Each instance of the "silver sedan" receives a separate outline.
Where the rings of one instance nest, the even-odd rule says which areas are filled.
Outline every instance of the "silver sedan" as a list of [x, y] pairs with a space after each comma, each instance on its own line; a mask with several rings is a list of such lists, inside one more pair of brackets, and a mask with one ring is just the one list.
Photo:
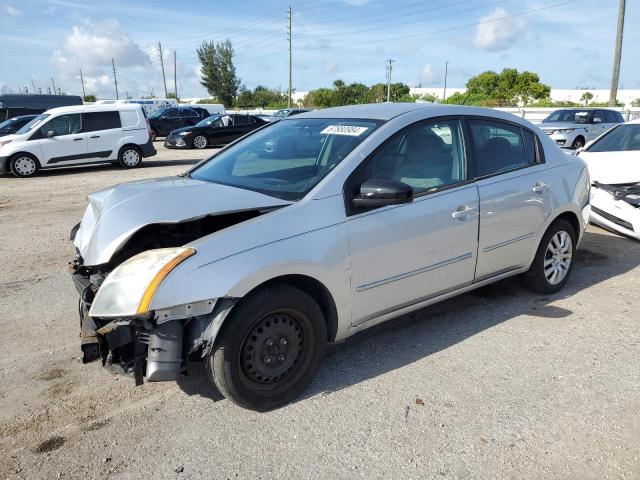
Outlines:
[[106, 365], [134, 375], [136, 382], [174, 380], [193, 359], [204, 359], [212, 381], [226, 397], [243, 407], [262, 411], [276, 408], [295, 398], [316, 374], [328, 343], [338, 341], [383, 321], [516, 274], [533, 290], [547, 295], [561, 289], [569, 279], [574, 257], [589, 215], [589, 176], [581, 158], [567, 156], [536, 126], [509, 114], [481, 108], [424, 104], [376, 104], [313, 111], [282, 120], [252, 132], [180, 176], [124, 184], [92, 194], [83, 221], [70, 233], [78, 253], [70, 268], [80, 296], [81, 342], [85, 362], [101, 358]]

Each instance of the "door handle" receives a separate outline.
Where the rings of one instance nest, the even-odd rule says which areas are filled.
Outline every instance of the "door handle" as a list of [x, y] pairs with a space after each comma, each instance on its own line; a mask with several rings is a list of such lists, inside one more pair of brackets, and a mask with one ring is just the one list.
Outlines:
[[533, 192], [540, 194], [544, 193], [549, 184], [541, 181], [538, 181], [532, 188]]
[[471, 213], [475, 211], [476, 209], [475, 207], [467, 206], [462, 206], [458, 207], [453, 213], [452, 211], [451, 217], [456, 220], [465, 220], [469, 217]]
[[99, 135], [95, 135], [90, 137], [91, 139], [100, 138], [100, 137]]
[[84, 138], [74, 138], [73, 141], [80, 141]]

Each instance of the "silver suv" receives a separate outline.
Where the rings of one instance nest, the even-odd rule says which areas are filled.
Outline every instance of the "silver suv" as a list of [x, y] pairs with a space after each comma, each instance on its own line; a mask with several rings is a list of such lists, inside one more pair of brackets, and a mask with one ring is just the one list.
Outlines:
[[549, 116], [545, 118], [540, 126], [542, 130], [546, 133], [562, 148], [569, 148], [575, 150], [584, 147], [586, 143], [596, 138], [609, 129], [617, 124], [625, 122], [623, 117], [618, 111], [603, 109], [594, 109], [584, 108], [582, 109], [563, 109], [552, 112]]
[[112, 187], [90, 195], [87, 211], [72, 235], [78, 254], [70, 269], [80, 296], [81, 338], [85, 361], [102, 358], [104, 363], [133, 374], [138, 383], [176, 379], [190, 359], [204, 358], [211, 380], [226, 397], [247, 408], [266, 411], [294, 399], [314, 377], [329, 342], [339, 341], [388, 319], [516, 274], [533, 290], [547, 295], [561, 289], [569, 278], [589, 214], [589, 181], [586, 164], [579, 157], [566, 155], [532, 123], [503, 112], [471, 107], [389, 103], [336, 108], [304, 113], [261, 127], [180, 176], [140, 181]]

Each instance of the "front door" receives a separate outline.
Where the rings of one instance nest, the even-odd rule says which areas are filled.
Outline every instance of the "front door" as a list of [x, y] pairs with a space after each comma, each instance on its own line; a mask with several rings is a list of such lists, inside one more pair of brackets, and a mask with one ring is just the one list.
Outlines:
[[42, 153], [43, 166], [71, 165], [81, 163], [87, 163], [89, 156], [87, 148], [86, 133], [82, 133], [82, 123], [80, 114], [67, 114], [55, 117], [46, 122], [39, 130], [39, 141]]
[[351, 262], [351, 284], [353, 301], [352, 324], [357, 325], [384, 314], [470, 284], [473, 280], [477, 250], [478, 220], [478, 193], [476, 185], [467, 183], [466, 165], [461, 124], [457, 118], [424, 120], [405, 128], [390, 138], [379, 150], [360, 165], [347, 181], [345, 195], [353, 197], [363, 182], [371, 178], [391, 178], [413, 186], [414, 198], [411, 203], [363, 211], [348, 209], [348, 228]]
[[471, 142], [471, 148], [480, 199], [480, 222], [478, 256], [475, 278], [476, 282], [527, 265], [535, 248], [538, 234], [552, 208], [552, 174], [541, 161], [534, 133], [514, 124], [481, 119], [468, 120]]

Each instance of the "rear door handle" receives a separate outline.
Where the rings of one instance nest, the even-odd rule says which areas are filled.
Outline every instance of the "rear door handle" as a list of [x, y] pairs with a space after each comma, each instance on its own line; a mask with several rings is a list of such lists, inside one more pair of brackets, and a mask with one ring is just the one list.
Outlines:
[[83, 138], [74, 138], [73, 141], [79, 141], [83, 140]]
[[91, 139], [100, 138], [100, 137], [99, 135], [95, 135], [90, 137]]
[[538, 181], [532, 188], [533, 192], [540, 194], [544, 193], [549, 184], [541, 181]]
[[452, 211], [451, 217], [456, 220], [465, 220], [469, 218], [469, 217], [476, 209], [477, 208], [465, 205], [458, 207], [453, 213]]

